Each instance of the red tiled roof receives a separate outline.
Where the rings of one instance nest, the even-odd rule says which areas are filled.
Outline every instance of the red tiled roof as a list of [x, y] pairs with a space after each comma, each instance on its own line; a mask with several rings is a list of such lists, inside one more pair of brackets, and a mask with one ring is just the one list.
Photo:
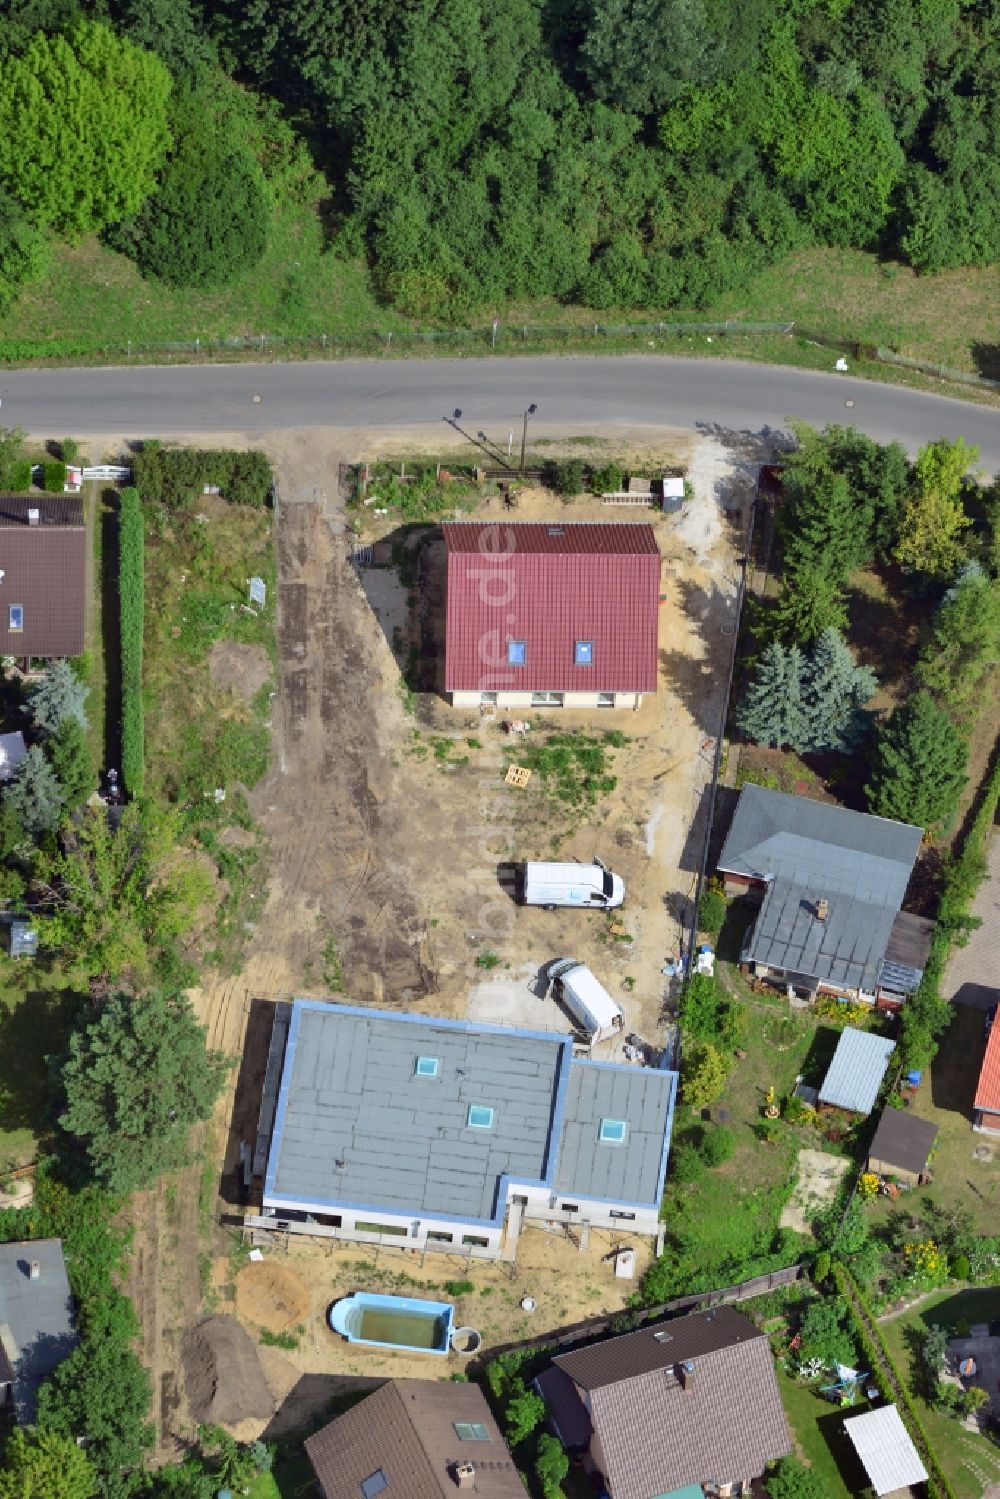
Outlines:
[[1000, 1112], [1000, 1013], [995, 1018], [991, 1029], [979, 1078], [975, 1099], [974, 1108]]
[[[71, 657], [81, 655], [84, 645], [85, 563], [86, 542], [80, 497], [0, 496], [0, 656]], [[10, 607], [21, 606], [21, 629], [10, 630]], [[37, 524], [28, 524], [29, 508], [40, 511]]]
[[[643, 523], [459, 523], [444, 524], [448, 569], [445, 690], [515, 690], [652, 692], [656, 691], [660, 562], [652, 527]], [[523, 667], [507, 664], [507, 641], [524, 641], [527, 656]], [[576, 665], [574, 649], [580, 640], [592, 643], [592, 665]]]

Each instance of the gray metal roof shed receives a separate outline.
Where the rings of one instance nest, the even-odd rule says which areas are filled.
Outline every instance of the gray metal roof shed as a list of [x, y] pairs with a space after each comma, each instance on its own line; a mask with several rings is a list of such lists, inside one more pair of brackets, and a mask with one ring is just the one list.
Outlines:
[[[760, 914], [744, 951], [743, 959], [847, 988], [875, 989], [880, 961], [886, 954], [922, 837], [922, 829], [750, 784], [743, 788], [718, 866], [721, 871], [764, 883], [766, 890]], [[826, 919], [818, 919], [817, 901], [827, 901]]]
[[894, 1042], [887, 1038], [846, 1026], [839, 1039], [835, 1053], [818, 1094], [818, 1102], [868, 1116], [874, 1106], [895, 1046]]
[[[0, 1327], [9, 1330], [9, 1345], [16, 1356], [10, 1358], [14, 1374], [13, 1389], [15, 1412], [20, 1423], [34, 1420], [38, 1387], [73, 1350], [78, 1342], [73, 1323], [72, 1299], [60, 1239], [49, 1239], [0, 1244]], [[32, 1275], [32, 1265], [37, 1266], [37, 1277]]]

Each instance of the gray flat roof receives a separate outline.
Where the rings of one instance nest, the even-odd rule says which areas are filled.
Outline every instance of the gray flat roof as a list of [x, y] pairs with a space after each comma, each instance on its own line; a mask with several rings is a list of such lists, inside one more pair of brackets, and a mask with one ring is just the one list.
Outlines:
[[[19, 1422], [34, 1420], [38, 1387], [74, 1349], [78, 1341], [73, 1324], [72, 1298], [60, 1239], [0, 1243], [0, 1323], [9, 1327], [18, 1355], [14, 1362], [14, 1400]], [[37, 1280], [31, 1280], [29, 1271], [32, 1260], [38, 1263], [40, 1272]]]
[[818, 1094], [819, 1101], [867, 1116], [873, 1108], [895, 1046], [888, 1038], [846, 1027], [839, 1038], [835, 1053]]
[[[475, 1221], [494, 1219], [501, 1177], [540, 1182], [550, 1169], [550, 1138], [560, 1076], [569, 1067], [571, 1040], [558, 1033], [534, 1033], [297, 1000], [293, 1007], [264, 1197], [367, 1207]], [[494, 1109], [492, 1128], [469, 1127], [467, 1115], [474, 1104]], [[418, 1056], [437, 1058], [437, 1076], [417, 1076]]]
[[[919, 828], [753, 785], [744, 786], [719, 862], [720, 870], [768, 882], [760, 914], [743, 954], [746, 960], [796, 972], [850, 988], [874, 989], [921, 841]], [[822, 922], [815, 916], [815, 902], [822, 897], [828, 901], [828, 916]]]
[[[643, 1204], [657, 1202], [662, 1194], [677, 1075], [669, 1072], [575, 1060], [570, 1070], [555, 1186], [559, 1193], [625, 1203]], [[620, 1147], [599, 1142], [600, 1121], [606, 1117], [627, 1123], [626, 1142]]]
[[[296, 999], [293, 1004], [264, 1187], [264, 1204], [324, 1211], [345, 1207], [484, 1223], [501, 1221], [507, 1202], [503, 1179], [550, 1185], [557, 1192], [636, 1205], [658, 1203], [665, 1173], [676, 1087], [676, 1073], [602, 1063], [573, 1062], [570, 1036]], [[625, 1121], [628, 1130], [623, 1145], [598, 1142], [602, 1118]], [[476, 1105], [494, 1110], [489, 1129], [469, 1125], [469, 1108]], [[436, 1059], [436, 1076], [418, 1075], [417, 1058]]]

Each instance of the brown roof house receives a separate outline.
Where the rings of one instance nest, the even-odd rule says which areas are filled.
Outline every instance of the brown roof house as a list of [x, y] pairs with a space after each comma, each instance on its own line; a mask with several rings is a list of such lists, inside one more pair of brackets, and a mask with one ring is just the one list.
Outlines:
[[0, 496], [0, 655], [21, 658], [64, 658], [79, 656], [84, 649], [85, 539], [82, 502], [78, 496]]
[[585, 1449], [612, 1499], [688, 1499], [705, 1491], [722, 1496], [749, 1493], [751, 1481], [760, 1477], [769, 1463], [792, 1452], [792, 1443], [775, 1376], [769, 1341], [746, 1317], [728, 1306], [650, 1326], [558, 1357], [536, 1382], [548, 1405], [553, 1426], [568, 1449]]
[[447, 1499], [465, 1492], [479, 1499], [524, 1499], [524, 1486], [478, 1385], [394, 1379], [308, 1439], [304, 1444], [324, 1499], [422, 1499]]

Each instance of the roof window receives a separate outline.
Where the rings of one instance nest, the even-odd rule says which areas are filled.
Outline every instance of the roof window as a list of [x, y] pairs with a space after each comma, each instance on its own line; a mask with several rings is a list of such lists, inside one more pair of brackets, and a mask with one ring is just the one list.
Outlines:
[[375, 1499], [380, 1494], [387, 1490], [390, 1485], [384, 1469], [380, 1468], [363, 1480], [359, 1486], [363, 1499]]
[[12, 632], [19, 632], [23, 631], [23, 605], [18, 604], [14, 604], [9, 607], [9, 630]]
[[509, 665], [522, 666], [526, 665], [526, 642], [522, 640], [516, 640], [510, 639], [507, 645], [507, 661]]
[[493, 1128], [495, 1114], [494, 1107], [473, 1104], [469, 1106], [467, 1117], [467, 1127], [488, 1130]]
[[415, 1075], [419, 1077], [433, 1078], [439, 1074], [439, 1058], [431, 1056], [418, 1056], [415, 1065]]
[[460, 1421], [452, 1423], [459, 1440], [485, 1442], [491, 1439], [487, 1428], [484, 1424], [477, 1422], [465, 1422]]
[[628, 1126], [626, 1121], [607, 1118], [603, 1118], [600, 1123], [599, 1136], [599, 1142], [611, 1145], [624, 1145], [627, 1140]]
[[575, 642], [574, 655], [574, 663], [578, 666], [591, 666], [593, 663], [593, 642], [589, 640], [579, 640]]

